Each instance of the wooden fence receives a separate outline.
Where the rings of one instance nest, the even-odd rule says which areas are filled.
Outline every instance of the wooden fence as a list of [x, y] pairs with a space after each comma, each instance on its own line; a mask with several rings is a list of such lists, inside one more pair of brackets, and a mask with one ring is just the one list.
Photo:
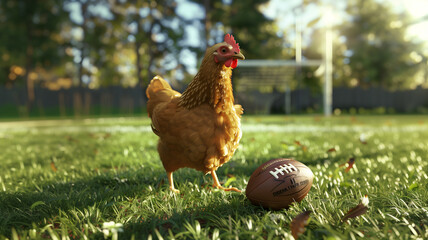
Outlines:
[[[93, 90], [72, 88], [65, 90], [53, 91], [42, 88], [35, 88], [35, 100], [30, 115], [26, 110], [26, 99], [25, 88], [15, 88], [9, 89], [0, 87], [0, 117], [52, 116], [110, 115], [131, 115], [144, 113], [146, 104], [145, 90], [133, 88], [110, 87]], [[428, 89], [420, 88], [413, 90], [390, 91], [380, 88], [363, 89], [359, 88], [333, 88], [333, 108], [346, 109], [357, 108], [372, 109], [379, 108], [392, 109], [398, 113], [410, 113], [428, 111]], [[245, 107], [245, 113], [259, 113], [264, 114], [284, 112], [284, 92], [263, 93], [256, 91], [236, 93], [236, 101]], [[322, 105], [322, 93], [313, 93], [307, 89], [291, 91], [291, 104], [293, 112], [304, 112], [308, 110], [321, 111]]]
[[[353, 108], [370, 110], [382, 108], [398, 113], [421, 113], [428, 112], [428, 89], [419, 88], [412, 90], [407, 90], [391, 91], [381, 88], [370, 88], [366, 89], [360, 88], [342, 88], [338, 87], [333, 89], [333, 109], [349, 110]], [[245, 94], [241, 94], [237, 97], [243, 100], [243, 105], [256, 107], [250, 111], [264, 113], [284, 113], [285, 93], [275, 92], [271, 94], [263, 94], [259, 92], [252, 92]], [[291, 92], [291, 101], [292, 111], [297, 112], [307, 111], [309, 109], [321, 112], [323, 102], [322, 93], [314, 93], [307, 89], [296, 90]]]
[[27, 117], [28, 115], [35, 116], [70, 116], [93, 115], [127, 115], [140, 114], [144, 111], [146, 103], [144, 92], [140, 89], [134, 88], [108, 87], [94, 90], [73, 88], [65, 90], [53, 91], [43, 88], [35, 88], [35, 100], [33, 104], [31, 113], [26, 112], [26, 98], [25, 89], [17, 88], [10, 89], [0, 88], [0, 117]]

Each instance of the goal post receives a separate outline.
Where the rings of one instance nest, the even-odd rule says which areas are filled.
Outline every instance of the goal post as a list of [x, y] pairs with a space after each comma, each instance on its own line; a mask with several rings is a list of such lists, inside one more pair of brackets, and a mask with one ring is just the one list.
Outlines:
[[[241, 80], [239, 86], [247, 89], [250, 86], [256, 87], [257, 86], [262, 87], [268, 85], [274, 86], [276, 87], [281, 86], [285, 88], [285, 111], [288, 115], [291, 111], [290, 94], [290, 83], [296, 76], [296, 69], [307, 66], [318, 66], [320, 70], [322, 70], [324, 75], [323, 92], [323, 108], [325, 116], [331, 116], [332, 112], [333, 90], [332, 82], [333, 74], [333, 34], [331, 26], [331, 20], [327, 20], [325, 32], [324, 51], [322, 60], [301, 60], [300, 57], [295, 60], [248, 60], [242, 61], [239, 65], [242, 70], [238, 70], [241, 74]], [[250, 68], [265, 69], [264, 71], [249, 71]], [[294, 69], [293, 71], [285, 70], [288, 67]], [[275, 70], [276, 74], [271, 71], [275, 68], [283, 70]], [[296, 53], [297, 56], [302, 53]]]
[[[238, 93], [248, 92], [252, 90], [263, 91], [267, 89], [271, 91], [274, 89], [284, 93], [284, 112], [287, 114], [291, 114], [291, 86], [297, 77], [297, 69], [304, 67], [316, 67], [325, 73], [325, 61], [321, 60], [303, 60], [299, 62], [292, 60], [246, 60], [240, 62], [237, 76], [238, 83], [237, 85]], [[329, 108], [325, 104], [329, 102], [324, 101], [324, 108]], [[325, 95], [323, 93], [325, 99]]]
[[[295, 8], [296, 12], [295, 16], [296, 20], [295, 47], [295, 60], [247, 60], [240, 63], [240, 82], [239, 87], [245, 88], [258, 87], [262, 87], [268, 85], [276, 87], [280, 86], [284, 87], [285, 95], [284, 101], [285, 105], [285, 113], [290, 114], [291, 112], [290, 82], [297, 77], [296, 70], [300, 72], [301, 67], [310, 66], [319, 66], [317, 72], [323, 72], [324, 76], [323, 91], [323, 110], [325, 116], [331, 116], [332, 112], [333, 96], [333, 86], [332, 82], [333, 74], [333, 41], [332, 20], [334, 12], [331, 5], [327, 5], [323, 7], [323, 12], [322, 17], [324, 24], [325, 33], [323, 59], [321, 60], [303, 60], [302, 55], [302, 27], [301, 20], [297, 13], [297, 9], [302, 9], [302, 4]], [[250, 68], [265, 69], [260, 71], [249, 71]], [[272, 73], [275, 67], [282, 70], [275, 70], [276, 74]], [[291, 67], [292, 71], [289, 70]]]

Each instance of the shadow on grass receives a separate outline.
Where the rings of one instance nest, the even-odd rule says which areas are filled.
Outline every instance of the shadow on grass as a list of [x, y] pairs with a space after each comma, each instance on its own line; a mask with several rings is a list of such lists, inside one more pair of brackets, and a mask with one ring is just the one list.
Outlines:
[[[227, 203], [218, 199], [218, 202], [205, 204], [199, 202], [197, 206], [187, 208], [183, 210], [173, 210], [172, 214], [166, 214], [160, 215], [156, 213], [149, 217], [133, 223], [125, 224], [124, 231], [120, 236], [125, 239], [129, 239], [133, 237], [137, 239], [147, 239], [149, 235], [156, 236], [156, 231], [163, 236], [182, 234], [181, 238], [197, 238], [195, 233], [198, 228], [196, 224], [199, 224], [201, 231], [207, 231], [210, 236], [215, 228], [224, 229], [229, 229], [229, 232], [233, 232], [232, 226], [236, 225], [236, 221], [246, 219], [250, 216], [265, 215], [266, 211], [259, 207], [254, 206], [246, 199], [245, 194], [233, 193], [227, 193], [232, 195]], [[191, 197], [189, 194], [181, 195], [182, 198]]]
[[54, 183], [45, 184], [37, 189], [31, 190], [27, 192], [15, 192], [11, 193], [5, 192], [0, 192], [0, 235], [10, 236], [10, 232], [12, 227], [23, 229], [29, 229], [34, 222], [37, 226], [49, 224], [52, 219], [59, 216], [61, 211], [66, 212], [77, 209], [82, 211], [89, 206], [95, 206], [101, 209], [111, 208], [116, 202], [121, 201], [126, 197], [133, 197], [142, 192], [147, 191], [147, 186], [155, 184], [159, 181], [159, 177], [154, 177], [156, 174], [161, 175], [163, 171], [152, 171], [149, 176], [138, 170], [134, 171], [121, 172], [117, 174], [105, 174], [75, 181], [64, 182], [59, 179]]
[[[99, 175], [73, 181], [58, 180], [35, 188], [26, 192], [0, 192], [0, 234], [10, 238], [12, 226], [17, 229], [27, 230], [31, 228], [33, 223], [39, 227], [60, 222], [59, 218], [76, 218], [69, 221], [73, 224], [85, 222], [100, 223], [117, 218], [117, 208], [121, 207], [120, 203], [128, 201], [143, 201], [150, 196], [154, 196], [159, 203], [164, 204], [162, 197], [169, 196], [165, 170], [160, 169], [138, 169], [119, 172], [115, 174], [110, 172]], [[228, 228], [231, 221], [263, 212], [262, 209], [251, 205], [244, 194], [233, 193], [225, 195], [231, 198], [226, 202], [220, 200], [224, 198], [223, 193], [216, 192], [211, 189], [209, 194], [220, 194], [218, 202], [198, 202], [198, 195], [193, 193], [186, 193], [179, 196], [196, 202], [186, 202], [183, 209], [170, 208], [167, 212], [164, 205], [154, 212], [146, 211], [143, 217], [138, 219], [134, 216], [132, 220], [124, 225], [125, 232], [120, 236], [131, 237], [126, 234], [133, 234], [139, 238], [144, 238], [150, 234], [154, 235], [154, 228], [162, 235], [168, 235], [168, 231], [176, 233], [190, 225], [194, 226], [195, 220], [204, 228]], [[209, 187], [212, 183], [211, 177], [194, 170], [184, 169], [175, 174], [176, 186], [180, 189], [186, 189], [188, 183]], [[220, 179], [227, 179], [227, 174], [234, 174], [240, 180], [249, 178], [251, 174], [259, 165], [258, 163], [246, 164], [241, 164], [231, 161], [219, 169], [218, 174]], [[92, 237], [103, 238], [101, 234], [97, 233]], [[154, 187], [154, 193], [150, 191], [148, 186]], [[260, 159], [262, 163], [270, 159]]]
[[[73, 181], [66, 181], [59, 179], [53, 182], [38, 186], [23, 192], [0, 192], [0, 234], [10, 238], [12, 228], [25, 230], [32, 228], [33, 223], [40, 227], [53, 223], [62, 217], [70, 217], [70, 212], [86, 212], [89, 208], [98, 209], [102, 214], [82, 214], [81, 218], [88, 218], [92, 222], [102, 222], [115, 216], [114, 208], [117, 203], [131, 199], [141, 198], [153, 194], [148, 191], [150, 185], [155, 191], [162, 192], [167, 191], [168, 185], [165, 171], [161, 169], [153, 170], [144, 170], [138, 169], [119, 172], [115, 174], [110, 172], [99, 175]], [[210, 186], [212, 182], [211, 176], [204, 177], [202, 173], [194, 170], [184, 169], [174, 176], [178, 188], [183, 187], [189, 182], [196, 182]], [[176, 213], [171, 217], [171, 222], [178, 220], [182, 224], [185, 218], [190, 222], [202, 215], [203, 210], [193, 209], [180, 214]], [[136, 231], [143, 233], [160, 222], [151, 219], [141, 224], [135, 223], [128, 227], [132, 228], [136, 227], [146, 230]], [[254, 167], [244, 166], [239, 168], [239, 175], [244, 174]], [[227, 178], [223, 171], [220, 177]], [[74, 219], [76, 223], [85, 219]], [[212, 205], [211, 210], [216, 207]]]

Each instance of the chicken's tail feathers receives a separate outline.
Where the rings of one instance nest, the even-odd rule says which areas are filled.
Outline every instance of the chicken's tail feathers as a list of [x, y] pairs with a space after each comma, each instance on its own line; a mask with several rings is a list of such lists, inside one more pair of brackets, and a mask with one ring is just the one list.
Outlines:
[[150, 117], [152, 117], [154, 109], [161, 103], [165, 103], [170, 101], [174, 98], [181, 96], [182, 95], [178, 92], [172, 89], [168, 82], [167, 82], [159, 76], [155, 76], [151, 81], [147, 88], [146, 92], [147, 98], [148, 96], [147, 109], [148, 113]]
[[167, 89], [169, 90], [173, 90], [172, 89], [169, 83], [167, 82], [161, 77], [157, 75], [157, 76], [154, 77], [149, 84], [146, 91], [146, 94], [149, 100], [156, 92]]

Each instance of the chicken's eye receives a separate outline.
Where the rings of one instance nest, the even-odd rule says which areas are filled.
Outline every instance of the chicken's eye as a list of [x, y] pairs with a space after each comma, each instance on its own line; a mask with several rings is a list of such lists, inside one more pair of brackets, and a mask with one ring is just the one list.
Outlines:
[[226, 53], [227, 51], [227, 49], [226, 48], [222, 48], [221, 51], [222, 53]]

